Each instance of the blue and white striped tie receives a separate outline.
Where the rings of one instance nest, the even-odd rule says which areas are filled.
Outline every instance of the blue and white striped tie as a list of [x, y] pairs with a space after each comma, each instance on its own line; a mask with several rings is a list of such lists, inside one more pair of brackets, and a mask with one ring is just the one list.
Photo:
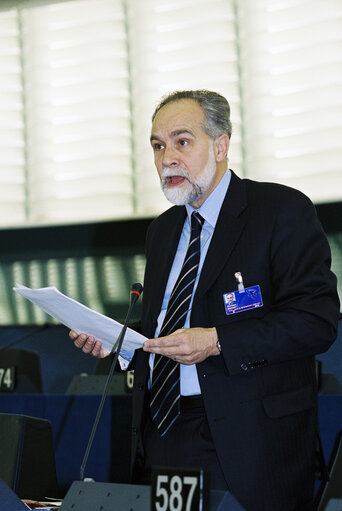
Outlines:
[[[204, 220], [199, 213], [193, 212], [191, 218], [191, 235], [186, 255], [178, 278], [171, 293], [166, 313], [159, 336], [165, 336], [184, 326], [192, 295], [195, 280], [197, 275], [200, 258], [200, 236], [202, 227]], [[161, 355], [155, 355], [152, 378], [150, 402], [151, 414], [152, 419], [157, 426], [161, 436], [165, 435], [177, 418], [180, 412], [180, 372], [179, 363]]]

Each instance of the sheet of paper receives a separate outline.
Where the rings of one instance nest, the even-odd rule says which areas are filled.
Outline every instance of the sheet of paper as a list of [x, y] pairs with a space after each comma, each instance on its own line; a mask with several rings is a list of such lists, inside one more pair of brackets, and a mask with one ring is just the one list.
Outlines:
[[[85, 333], [92, 336], [101, 341], [105, 351], [110, 352], [114, 346], [122, 327], [122, 324], [87, 307], [73, 299], [63, 294], [55, 287], [48, 287], [36, 289], [32, 289], [17, 283], [13, 290], [29, 300], [55, 319], [69, 328], [74, 330], [79, 333]], [[141, 347], [147, 338], [129, 328], [128, 327], [126, 333], [122, 347], [123, 350], [133, 350]]]

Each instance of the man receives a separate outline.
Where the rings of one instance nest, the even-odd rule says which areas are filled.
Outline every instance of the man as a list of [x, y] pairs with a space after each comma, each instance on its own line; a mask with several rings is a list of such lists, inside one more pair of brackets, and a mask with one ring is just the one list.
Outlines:
[[[315, 453], [318, 434], [314, 355], [328, 349], [335, 338], [339, 307], [335, 278], [330, 271], [330, 253], [328, 243], [316, 217], [312, 203], [300, 192], [280, 185], [239, 179], [226, 165], [231, 132], [229, 105], [221, 95], [208, 91], [180, 91], [167, 96], [158, 106], [153, 116], [151, 140], [155, 163], [165, 196], [176, 205], [152, 222], [147, 233], [143, 307], [140, 331], [150, 339], [134, 355], [133, 428], [132, 450], [135, 476], [146, 474], [152, 465], [201, 466], [210, 473], [211, 488], [229, 489], [248, 511], [285, 511], [310, 509], [315, 473]], [[172, 302], [190, 270], [184, 272], [183, 259], [197, 259], [187, 298], [175, 306]], [[71, 332], [75, 345], [97, 357], [105, 356], [101, 344], [93, 338]], [[201, 233], [193, 237], [192, 227], [190, 246], [195, 239], [201, 247], [189, 256], [190, 218], [195, 210]], [[162, 396], [176, 391], [165, 412], [158, 416], [166, 398]], [[176, 312], [189, 297], [188, 310], [179, 321]], [[234, 294], [237, 300], [236, 307], [227, 307], [228, 294]], [[165, 330], [165, 323], [170, 325], [177, 316], [176, 329]], [[168, 384], [177, 373], [180, 377], [169, 390]], [[160, 408], [152, 408], [159, 398]]]

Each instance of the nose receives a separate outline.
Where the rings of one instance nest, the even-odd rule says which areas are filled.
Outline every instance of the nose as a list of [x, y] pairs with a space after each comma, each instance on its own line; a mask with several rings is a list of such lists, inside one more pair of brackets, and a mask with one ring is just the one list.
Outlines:
[[178, 165], [178, 161], [175, 149], [171, 146], [166, 146], [163, 152], [163, 156], [162, 161], [163, 166], [172, 167], [176, 166]]

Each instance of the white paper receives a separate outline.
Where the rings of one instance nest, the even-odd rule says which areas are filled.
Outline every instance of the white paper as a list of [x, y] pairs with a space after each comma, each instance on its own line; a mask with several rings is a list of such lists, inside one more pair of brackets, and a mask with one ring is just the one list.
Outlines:
[[[111, 352], [120, 333], [122, 324], [87, 307], [73, 299], [63, 294], [55, 287], [48, 287], [36, 289], [32, 289], [19, 284], [12, 289], [29, 300], [58, 321], [78, 333], [84, 333], [102, 342], [102, 346], [107, 353]], [[127, 329], [121, 350], [134, 350], [141, 347], [147, 338], [127, 327]]]

